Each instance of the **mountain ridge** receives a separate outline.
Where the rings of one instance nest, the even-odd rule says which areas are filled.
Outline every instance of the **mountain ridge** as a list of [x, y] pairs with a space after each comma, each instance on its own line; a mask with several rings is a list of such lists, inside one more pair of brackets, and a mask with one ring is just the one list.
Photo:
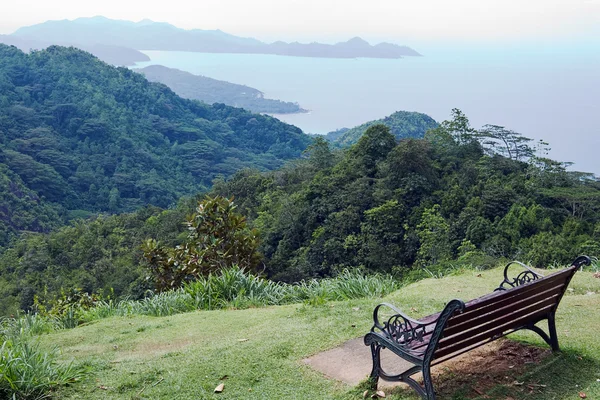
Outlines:
[[305, 44], [297, 42], [288, 43], [280, 41], [268, 43], [252, 38], [236, 36], [219, 30], [183, 29], [168, 23], [145, 20], [137, 22], [122, 20], [115, 20], [100, 16], [86, 18], [80, 18], [73, 20], [55, 20], [17, 29], [11, 36], [53, 42], [67, 42], [75, 36], [80, 44], [103, 44], [124, 46], [139, 50], [182, 51], [217, 53], [266, 54], [311, 57], [344, 58], [366, 57], [373, 58], [401, 58], [405, 56], [421, 56], [418, 52], [407, 46], [385, 43], [371, 45], [362, 38], [354, 37], [347, 41], [334, 44], [312, 43]]

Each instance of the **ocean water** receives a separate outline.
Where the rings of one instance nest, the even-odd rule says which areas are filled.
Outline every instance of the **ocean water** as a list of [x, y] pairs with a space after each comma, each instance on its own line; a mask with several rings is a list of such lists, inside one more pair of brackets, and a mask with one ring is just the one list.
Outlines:
[[542, 139], [550, 143], [552, 159], [575, 162], [573, 169], [600, 174], [598, 151], [600, 143], [600, 52], [591, 47], [514, 45], [502, 47], [433, 47], [424, 51], [425, 57], [409, 57], [397, 60], [377, 59], [333, 59], [243, 54], [211, 54], [182, 52], [144, 51], [153, 61], [140, 63], [136, 67], [158, 64], [214, 78], [247, 85], [263, 91], [266, 97], [297, 102], [310, 113], [275, 116], [281, 120], [296, 125], [308, 133], [325, 133], [343, 127], [352, 127], [367, 121], [384, 117], [398, 110], [420, 111], [439, 121], [449, 118], [451, 108], [459, 108], [468, 116], [473, 127], [478, 128], [485, 124], [501, 125], [536, 140]]

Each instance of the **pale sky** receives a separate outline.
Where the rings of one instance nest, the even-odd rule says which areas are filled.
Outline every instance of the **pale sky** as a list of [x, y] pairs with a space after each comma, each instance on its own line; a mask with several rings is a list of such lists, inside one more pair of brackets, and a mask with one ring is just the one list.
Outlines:
[[249, 36], [264, 40], [333, 41], [358, 36], [373, 40], [388, 40], [410, 44], [415, 41], [463, 41], [468, 40], [489, 41], [540, 40], [593, 38], [600, 36], [600, 0], [338, 0], [148, 0], [0, 0], [0, 34], [10, 34], [20, 27], [51, 20], [102, 15], [111, 18], [138, 21], [145, 18], [167, 22], [182, 28], [219, 29], [236, 35]]

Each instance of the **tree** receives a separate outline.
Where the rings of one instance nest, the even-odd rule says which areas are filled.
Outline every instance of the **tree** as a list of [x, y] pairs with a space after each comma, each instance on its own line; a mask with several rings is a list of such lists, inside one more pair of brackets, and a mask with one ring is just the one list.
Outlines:
[[534, 156], [535, 150], [527, 144], [534, 140], [526, 137], [521, 134], [497, 125], [485, 125], [479, 132], [478, 136], [482, 144], [492, 153], [497, 153], [502, 155], [507, 158], [519, 161], [527, 160]]
[[422, 215], [421, 223], [417, 225], [417, 234], [421, 244], [417, 254], [418, 259], [417, 264], [424, 266], [434, 264], [451, 258], [451, 245], [449, 235], [449, 225], [440, 212], [440, 206], [436, 203], [433, 207], [425, 209]]
[[373, 177], [376, 171], [376, 166], [378, 162], [385, 159], [388, 154], [396, 145], [396, 140], [387, 126], [379, 124], [368, 128], [359, 140], [357, 144], [352, 147], [352, 151], [363, 168], [366, 176]]
[[156, 288], [160, 291], [180, 287], [184, 282], [193, 280], [216, 271], [236, 265], [244, 269], [254, 270], [259, 264], [261, 257], [257, 250], [258, 246], [258, 232], [247, 228], [246, 219], [240, 214], [235, 211], [236, 207], [232, 200], [219, 196], [206, 198], [199, 202], [194, 214], [189, 217], [185, 224], [188, 230], [188, 235], [185, 243], [174, 248], [166, 248], [154, 239], [149, 239], [143, 244], [142, 248], [147, 265], [155, 281]]

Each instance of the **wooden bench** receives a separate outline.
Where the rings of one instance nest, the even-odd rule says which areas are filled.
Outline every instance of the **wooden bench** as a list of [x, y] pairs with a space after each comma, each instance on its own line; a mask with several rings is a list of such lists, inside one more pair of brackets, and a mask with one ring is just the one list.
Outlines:
[[[456, 299], [449, 302], [441, 312], [419, 319], [412, 319], [393, 306], [386, 303], [378, 305], [373, 312], [374, 325], [364, 339], [365, 345], [370, 346], [373, 360], [373, 365], [370, 377], [372, 385], [376, 389], [379, 378], [389, 381], [400, 381], [409, 385], [420, 394], [423, 399], [435, 400], [435, 393], [431, 378], [430, 367], [521, 329], [529, 329], [540, 335], [551, 347], [553, 351], [559, 350], [555, 321], [555, 313], [561, 299], [573, 275], [581, 266], [590, 264], [590, 259], [586, 256], [579, 256], [570, 267], [544, 277], [520, 262], [511, 262], [504, 268], [504, 279], [500, 285], [493, 293], [477, 298], [466, 303]], [[387, 349], [415, 365], [400, 374], [391, 375], [382, 370], [380, 354], [381, 349]], [[379, 316], [381, 307], [390, 308], [395, 314], [385, 321], [381, 321]], [[548, 323], [548, 334], [535, 324], [546, 319]], [[424, 387], [411, 377], [418, 372], [422, 372]], [[510, 278], [509, 273], [516, 266], [523, 269], [514, 278]]]

